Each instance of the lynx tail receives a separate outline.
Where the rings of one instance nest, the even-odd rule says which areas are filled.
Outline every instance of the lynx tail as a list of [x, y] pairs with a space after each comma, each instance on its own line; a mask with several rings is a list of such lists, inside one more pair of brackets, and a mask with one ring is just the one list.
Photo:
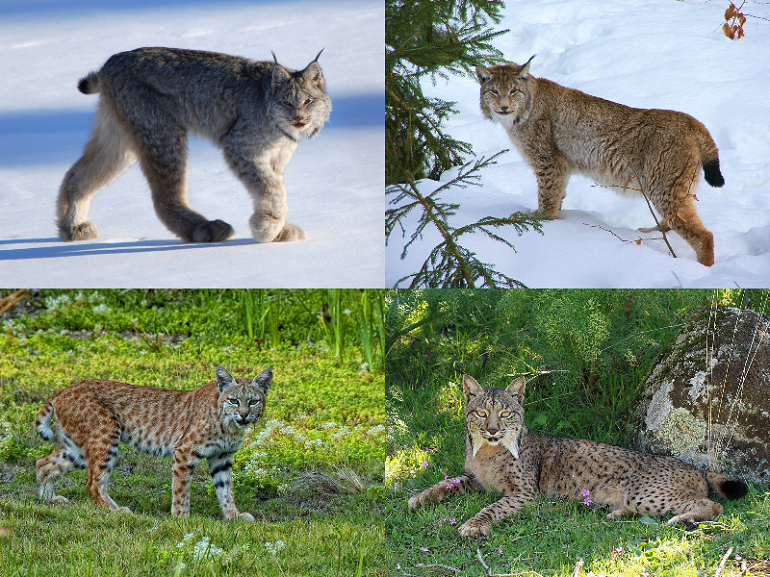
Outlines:
[[85, 77], [80, 80], [78, 84], [78, 90], [82, 93], [87, 95], [94, 94], [99, 92], [99, 80], [97, 72], [91, 72]]
[[37, 416], [36, 421], [36, 429], [44, 440], [51, 440], [54, 435], [50, 425], [51, 420], [54, 414], [53, 406], [50, 399]]
[[729, 500], [739, 499], [745, 496], [748, 492], [748, 487], [745, 482], [730, 480], [722, 474], [717, 473], [707, 472], [706, 478], [709, 485], [716, 493]]

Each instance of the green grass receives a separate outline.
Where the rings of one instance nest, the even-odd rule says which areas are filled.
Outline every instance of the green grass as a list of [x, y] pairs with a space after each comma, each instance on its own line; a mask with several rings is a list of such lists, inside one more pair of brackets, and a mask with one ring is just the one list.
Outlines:
[[[462, 540], [455, 528], [500, 497], [494, 494], [463, 495], [412, 513], [407, 510], [407, 498], [443, 479], [463, 472], [464, 424], [461, 373], [469, 373], [485, 386], [504, 387], [517, 375], [539, 376], [528, 384], [525, 402], [525, 423], [539, 432], [630, 446], [634, 431], [631, 413], [637, 399], [638, 388], [662, 350], [676, 337], [678, 325], [697, 314], [706, 314], [713, 302], [767, 307], [768, 291], [545, 291], [389, 291], [386, 300], [386, 322], [388, 334], [386, 392], [391, 433], [385, 475], [390, 490], [386, 506], [384, 531], [389, 550], [388, 567], [393, 575], [548, 575], [574, 575], [577, 560], [583, 558], [582, 574], [637, 576], [713, 575], [729, 547], [735, 548], [720, 575], [738, 575], [740, 563], [735, 560], [736, 553], [758, 574], [770, 570], [770, 492], [767, 487], [753, 486], [745, 499], [725, 503], [725, 515], [692, 531], [666, 525], [665, 520], [637, 518], [616, 522], [606, 522], [607, 510], [591, 509], [577, 502], [542, 500], [515, 516], [494, 525], [489, 540]], [[480, 554], [489, 571], [478, 560]]]
[[[4, 322], [0, 344], [0, 576], [19, 575], [378, 575], [385, 565], [384, 538], [378, 518], [383, 496], [383, 464], [385, 453], [384, 375], [361, 366], [365, 355], [358, 332], [347, 324], [340, 330], [342, 346], [336, 355], [324, 337], [329, 318], [320, 318], [327, 291], [272, 292], [255, 295], [241, 291], [43, 291], [22, 305], [24, 313]], [[148, 456], [122, 445], [111, 478], [110, 494], [119, 505], [131, 507], [133, 514], [112, 514], [95, 506], [88, 495], [85, 470], [68, 474], [58, 483], [57, 492], [71, 500], [67, 505], [40, 503], [35, 489], [34, 461], [54, 449], [34, 432], [34, 417], [50, 394], [82, 378], [102, 378], [145, 385], [192, 390], [209, 382], [218, 363], [237, 376], [251, 376], [272, 365], [275, 374], [263, 418], [251, 430], [234, 460], [235, 504], [256, 516], [255, 524], [223, 521], [205, 463], [195, 469], [189, 520], [171, 517], [171, 459]], [[247, 318], [240, 297], [270, 297], [279, 322], [264, 334], [239, 322]], [[379, 297], [359, 290], [340, 294], [353, 316], [362, 314], [362, 299]]]

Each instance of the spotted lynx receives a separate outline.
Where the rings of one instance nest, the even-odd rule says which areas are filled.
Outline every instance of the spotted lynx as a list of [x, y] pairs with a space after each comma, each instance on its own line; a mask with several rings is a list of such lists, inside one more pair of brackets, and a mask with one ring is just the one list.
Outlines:
[[722, 505], [707, 498], [709, 487], [723, 497], [733, 500], [742, 497], [749, 491], [744, 482], [728, 480], [724, 475], [710, 472], [703, 473], [676, 459], [667, 456], [647, 454], [587, 440], [555, 437], [533, 433], [523, 423], [524, 378], [515, 379], [506, 389], [484, 389], [470, 376], [463, 378], [466, 404], [466, 450], [465, 473], [458, 478], [442, 481], [411, 498], [408, 503], [410, 509], [437, 502], [445, 496], [479, 490], [494, 490], [503, 493], [500, 500], [485, 508], [458, 528], [463, 537], [489, 536], [493, 522], [501, 521], [534, 501], [540, 493], [552, 498], [559, 496], [579, 500], [589, 498], [595, 505], [611, 509], [607, 519], [613, 520], [632, 514], [663, 516], [670, 512], [675, 515], [667, 522], [673, 524], [707, 520], [723, 512]]
[[620, 192], [635, 195], [644, 193], [664, 220], [659, 224], [666, 230], [671, 228], [692, 246], [700, 263], [710, 267], [714, 261], [713, 235], [703, 225], [693, 205], [700, 167], [704, 170], [706, 180], [711, 186], [720, 187], [725, 183], [719, 168], [718, 150], [705, 126], [689, 115], [669, 110], [637, 109], [601, 99], [529, 74], [530, 61], [524, 65], [509, 64], [487, 68], [477, 66], [476, 73], [480, 86], [480, 102], [484, 117], [503, 125], [512, 142], [535, 172], [538, 185], [538, 212], [547, 218], [557, 218], [566, 192], [566, 186], [571, 174], [580, 173]]
[[84, 94], [101, 93], [94, 129], [83, 155], [66, 174], [60, 189], [57, 207], [60, 239], [69, 241], [98, 238], [97, 226], [87, 219], [91, 199], [138, 160], [150, 186], [156, 214], [169, 230], [186, 242], [220, 242], [234, 235], [232, 226], [220, 220], [210, 221], [190, 208], [187, 201], [187, 132], [209, 138], [223, 150], [227, 163], [254, 199], [255, 212], [250, 220], [252, 234], [258, 242], [289, 241], [307, 238], [302, 228], [287, 221], [288, 208], [283, 173], [300, 140], [315, 137], [329, 117], [332, 107], [317, 58], [301, 71], [290, 70], [274, 62], [259, 62], [218, 53], [164, 48], [143, 48], [113, 55], [98, 72], [93, 72], [81, 80], [77, 88]]
[[63, 443], [61, 447], [36, 463], [38, 487], [41, 499], [67, 500], [54, 494], [52, 482], [56, 476], [78, 469], [88, 468], [87, 486], [95, 503], [114, 511], [130, 511], [114, 503], [107, 492], [107, 483], [117, 455], [119, 441], [156, 456], [173, 456], [172, 515], [189, 517], [191, 473], [200, 460], [206, 458], [223, 515], [228, 519], [254, 520], [253, 516], [235, 508], [231, 471], [233, 454], [241, 447], [247, 427], [261, 417], [272, 378], [272, 369], [268, 368], [253, 379], [234, 378], [221, 367], [216, 367], [216, 378], [201, 388], [193, 391], [172, 390], [137, 386], [98, 379], [82, 381], [71, 385], [53, 395], [36, 418], [37, 431], [48, 441], [54, 436], [50, 423], [55, 413]]

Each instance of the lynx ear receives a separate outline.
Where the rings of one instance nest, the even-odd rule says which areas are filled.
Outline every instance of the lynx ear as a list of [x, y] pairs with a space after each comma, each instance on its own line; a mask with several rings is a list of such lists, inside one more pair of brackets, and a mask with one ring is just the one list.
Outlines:
[[218, 365], [215, 370], [216, 381], [216, 385], [219, 392], [222, 393], [233, 385], [235, 384], [235, 380], [225, 369]]
[[492, 74], [489, 70], [482, 66], [475, 66], [475, 70], [477, 78], [480, 84], [483, 84], [488, 81], [492, 78]]
[[530, 58], [521, 68], [518, 75], [520, 77], [526, 77], [529, 72], [529, 67], [531, 62], [534, 58], [537, 55], [534, 55], [530, 57]]
[[519, 377], [510, 383], [506, 389], [506, 392], [522, 397], [523, 397], [526, 384], [526, 379], [523, 377]]
[[314, 83], [320, 84], [323, 89], [324, 80], [320, 65], [318, 64], [317, 60], [323, 50], [318, 54], [318, 55], [314, 61], [313, 61], [300, 73], [302, 77]]
[[282, 66], [276, 62], [272, 72], [272, 93], [275, 94], [280, 86], [286, 82], [291, 78], [291, 74]]
[[265, 396], [268, 393], [273, 376], [272, 371], [272, 367], [268, 367], [268, 368], [258, 375], [254, 377], [252, 385], [259, 389]]
[[464, 374], [463, 377], [463, 387], [465, 392], [466, 402], [471, 397], [483, 394], [484, 391], [477, 381], [468, 375]]

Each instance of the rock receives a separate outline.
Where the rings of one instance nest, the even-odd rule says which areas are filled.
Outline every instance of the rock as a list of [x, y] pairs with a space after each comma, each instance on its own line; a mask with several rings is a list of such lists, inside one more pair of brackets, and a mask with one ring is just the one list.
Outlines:
[[701, 469], [721, 472], [732, 478], [765, 483], [770, 482], [770, 318], [754, 311], [729, 308], [717, 308], [692, 320], [683, 328], [673, 344], [663, 353], [645, 381], [635, 416], [638, 449], [648, 452], [672, 455]]

